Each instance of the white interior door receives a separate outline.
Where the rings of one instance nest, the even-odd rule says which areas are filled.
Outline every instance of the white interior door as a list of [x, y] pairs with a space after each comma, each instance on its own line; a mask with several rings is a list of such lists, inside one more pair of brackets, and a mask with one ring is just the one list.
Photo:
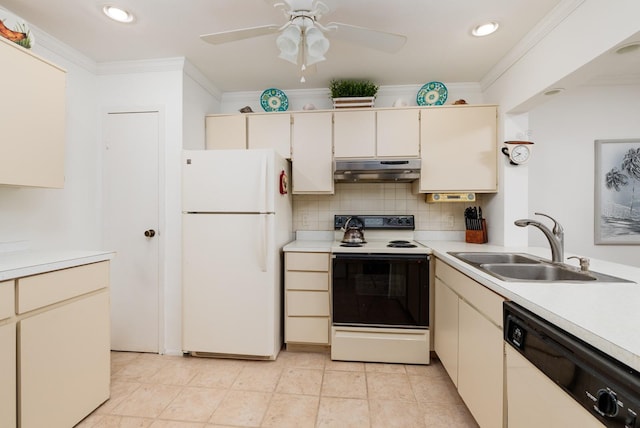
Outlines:
[[103, 171], [104, 217], [104, 247], [117, 252], [116, 258], [112, 260], [111, 295], [111, 346], [113, 350], [148, 352], [159, 352], [159, 233], [159, 112], [107, 113], [104, 125], [104, 167]]

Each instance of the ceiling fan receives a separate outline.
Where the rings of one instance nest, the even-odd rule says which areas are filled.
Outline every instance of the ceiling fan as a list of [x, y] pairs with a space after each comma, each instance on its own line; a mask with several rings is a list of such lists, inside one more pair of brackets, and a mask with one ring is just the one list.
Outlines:
[[353, 25], [334, 22], [323, 25], [318, 21], [330, 10], [324, 2], [317, 0], [266, 0], [275, 7], [281, 9], [288, 20], [284, 25], [273, 24], [208, 34], [200, 36], [203, 41], [213, 44], [221, 44], [271, 34], [280, 33], [276, 40], [276, 44], [280, 51], [279, 57], [300, 66], [303, 71], [309, 66], [326, 59], [324, 56], [329, 47], [329, 41], [325, 35], [362, 46], [390, 53], [396, 52], [402, 48], [406, 41], [406, 36]]

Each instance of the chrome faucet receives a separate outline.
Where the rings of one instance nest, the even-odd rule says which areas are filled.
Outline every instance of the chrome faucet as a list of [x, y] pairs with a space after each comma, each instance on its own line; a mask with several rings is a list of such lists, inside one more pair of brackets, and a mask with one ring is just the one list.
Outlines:
[[530, 219], [520, 219], [515, 221], [514, 224], [519, 227], [534, 226], [541, 230], [548, 240], [551, 248], [552, 260], [555, 263], [563, 263], [564, 259], [564, 231], [562, 226], [554, 219], [550, 216], [545, 214], [536, 212], [535, 215], [539, 215], [544, 216], [550, 219], [554, 222], [553, 231], [538, 221]]

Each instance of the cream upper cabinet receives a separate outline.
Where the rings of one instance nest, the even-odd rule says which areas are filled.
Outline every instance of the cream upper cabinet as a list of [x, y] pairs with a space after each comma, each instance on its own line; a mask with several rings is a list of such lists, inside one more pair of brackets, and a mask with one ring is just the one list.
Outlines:
[[247, 144], [249, 149], [274, 149], [282, 156], [287, 159], [291, 157], [291, 119], [289, 114], [272, 113], [272, 114], [251, 115], [247, 116]]
[[419, 115], [420, 111], [417, 109], [395, 109], [393, 110], [381, 110], [377, 111], [377, 132], [376, 145], [377, 149], [376, 153], [377, 157], [419, 157], [419, 144], [420, 140], [419, 127]]
[[233, 115], [214, 115], [205, 117], [205, 127], [206, 149], [247, 149], [247, 134], [246, 115], [235, 114]]
[[0, 141], [0, 184], [60, 188], [64, 187], [65, 100], [66, 72], [16, 44], [0, 36], [0, 59], [2, 66], [2, 76], [0, 80], [0, 92], [2, 99], [0, 106], [0, 127], [2, 134]]
[[419, 109], [367, 110], [334, 112], [333, 130], [334, 134], [334, 157], [339, 158], [392, 158], [419, 157], [419, 143], [420, 139], [419, 130]]
[[376, 156], [376, 112], [372, 110], [363, 111], [359, 110], [357, 111], [342, 111], [333, 113], [334, 155], [337, 158], [372, 158]]
[[334, 187], [332, 150], [332, 134], [331, 130], [332, 112], [318, 112], [316, 113], [292, 113], [292, 138], [291, 142], [292, 152], [292, 194], [334, 194]]
[[422, 168], [417, 190], [422, 193], [467, 191], [476, 192], [497, 192], [497, 108], [493, 106], [447, 106], [443, 107], [426, 108], [421, 110], [420, 129]]

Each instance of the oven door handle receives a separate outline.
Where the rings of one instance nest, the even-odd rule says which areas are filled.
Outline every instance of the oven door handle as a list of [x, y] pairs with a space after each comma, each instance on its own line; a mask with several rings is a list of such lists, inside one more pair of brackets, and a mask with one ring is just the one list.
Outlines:
[[403, 261], [428, 261], [431, 256], [424, 254], [373, 254], [369, 253], [365, 254], [351, 253], [335, 253], [331, 255], [333, 259], [349, 261], [347, 260], [366, 261], [378, 260]]

